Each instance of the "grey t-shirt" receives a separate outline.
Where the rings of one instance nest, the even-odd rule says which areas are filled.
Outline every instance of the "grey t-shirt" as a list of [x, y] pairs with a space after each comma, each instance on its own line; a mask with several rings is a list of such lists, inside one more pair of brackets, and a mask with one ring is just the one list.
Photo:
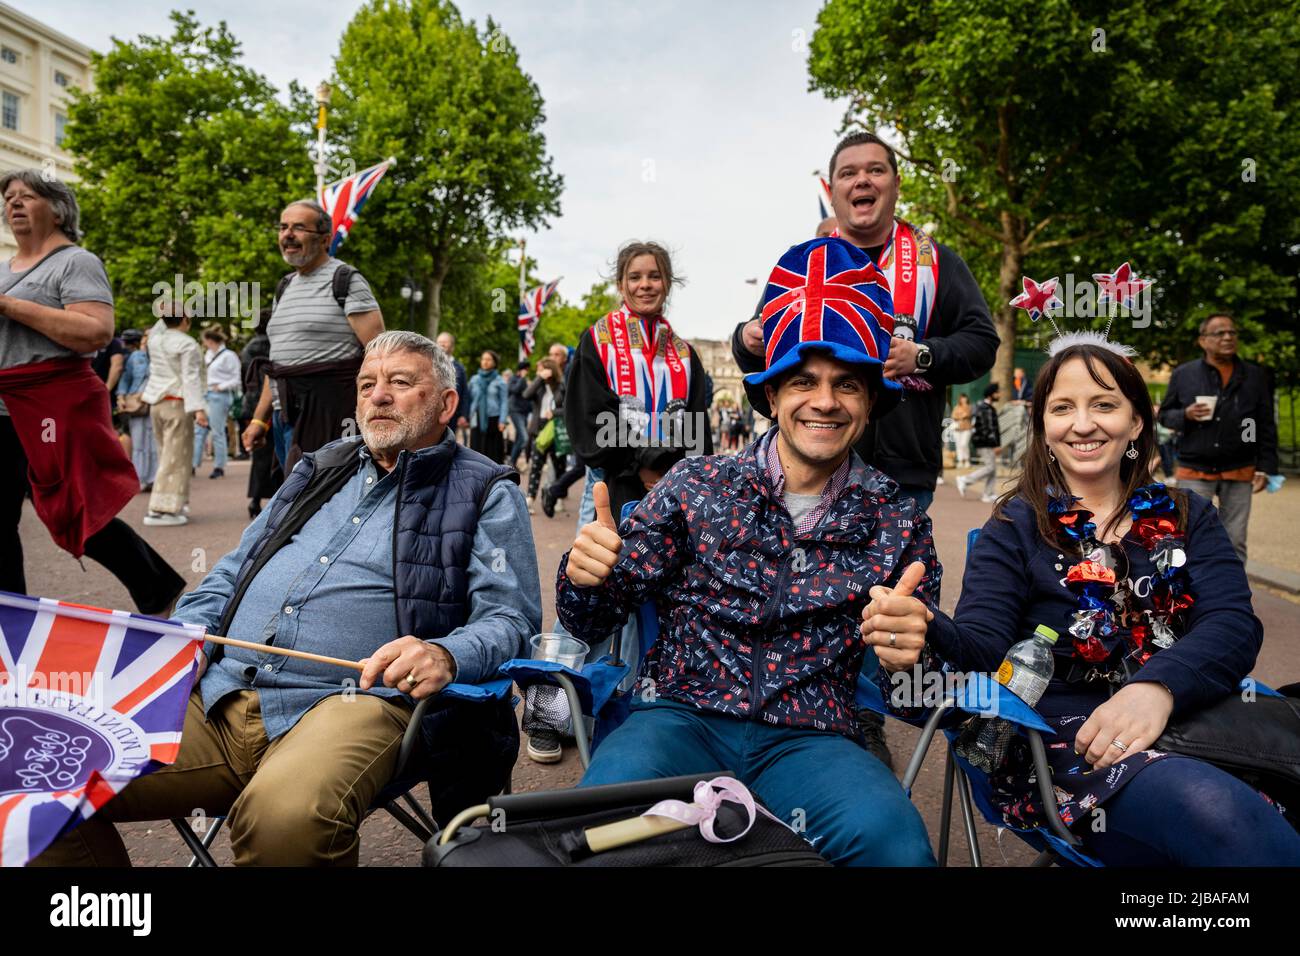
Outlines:
[[[113, 305], [112, 292], [104, 265], [96, 255], [78, 246], [69, 246], [58, 251], [35, 266], [17, 273], [12, 270], [9, 261], [0, 262], [0, 293], [61, 310], [68, 303], [93, 301]], [[19, 322], [0, 316], [0, 368], [9, 368], [78, 354]], [[9, 415], [4, 405], [0, 401], [0, 415]]]
[[[0, 293], [61, 310], [69, 303], [93, 301], [113, 305], [112, 291], [104, 265], [96, 255], [78, 246], [70, 246], [57, 252], [36, 266], [19, 273], [13, 273], [9, 261], [0, 262]], [[77, 354], [21, 323], [0, 316], [0, 367], [8, 368]]]
[[330, 258], [312, 273], [294, 274], [272, 314], [267, 326], [270, 343], [270, 360], [275, 363], [289, 366], [359, 358], [364, 350], [345, 316], [379, 309], [378, 304], [367, 282], [359, 271], [352, 274], [344, 310], [340, 311], [332, 290], [332, 275], [342, 263], [338, 259]]
[[783, 496], [786, 508], [792, 519], [793, 523], [797, 525], [801, 519], [814, 509], [821, 499], [821, 494], [797, 494], [786, 491]]

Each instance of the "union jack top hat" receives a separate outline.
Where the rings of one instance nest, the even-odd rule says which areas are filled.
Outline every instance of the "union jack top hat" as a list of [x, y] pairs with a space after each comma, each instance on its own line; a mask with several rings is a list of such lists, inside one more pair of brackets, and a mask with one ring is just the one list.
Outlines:
[[888, 283], [867, 254], [849, 242], [836, 238], [821, 238], [793, 246], [781, 258], [770, 274], [761, 313], [767, 369], [744, 377], [744, 386], [752, 407], [769, 418], [773, 417], [764, 386], [800, 365], [809, 351], [824, 351], [840, 362], [866, 366], [876, 391], [870, 414], [873, 422], [896, 405], [903, 394], [901, 385], [881, 376], [894, 328], [892, 297]]

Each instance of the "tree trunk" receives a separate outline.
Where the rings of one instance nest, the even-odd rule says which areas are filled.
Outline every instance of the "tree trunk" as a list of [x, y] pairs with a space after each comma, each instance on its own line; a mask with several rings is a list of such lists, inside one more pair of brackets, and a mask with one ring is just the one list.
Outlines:
[[1000, 341], [991, 375], [991, 381], [999, 385], [1003, 402], [1010, 397], [1015, 360], [1016, 340], [1016, 321], [1015, 310], [1008, 304], [1020, 291], [1023, 262], [1023, 224], [1009, 213], [1004, 213], [1002, 254], [999, 278], [999, 301], [993, 313], [994, 322]]
[[443, 283], [441, 277], [431, 276], [426, 285], [425, 296], [427, 305], [426, 314], [427, 330], [426, 334], [430, 339], [437, 340], [441, 318], [441, 288]]

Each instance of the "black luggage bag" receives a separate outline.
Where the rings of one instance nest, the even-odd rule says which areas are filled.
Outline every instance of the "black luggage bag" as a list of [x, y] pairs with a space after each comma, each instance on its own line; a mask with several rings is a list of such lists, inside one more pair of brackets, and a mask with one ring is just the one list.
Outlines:
[[[661, 800], [674, 799], [690, 803], [696, 782], [728, 774], [724, 772], [575, 789], [498, 796], [466, 813], [435, 835], [422, 852], [425, 867], [701, 867], [724, 866], [829, 866], [810, 844], [787, 827], [759, 813], [749, 831], [735, 842], [713, 843], [705, 840], [697, 826], [660, 834], [638, 842], [592, 853], [585, 838], [592, 828], [636, 817]], [[729, 801], [721, 804], [714, 825], [715, 835], [725, 838], [742, 831], [748, 818], [744, 807]], [[474, 819], [484, 820], [485, 825], [470, 826]], [[445, 845], [441, 840], [448, 830], [452, 833]]]

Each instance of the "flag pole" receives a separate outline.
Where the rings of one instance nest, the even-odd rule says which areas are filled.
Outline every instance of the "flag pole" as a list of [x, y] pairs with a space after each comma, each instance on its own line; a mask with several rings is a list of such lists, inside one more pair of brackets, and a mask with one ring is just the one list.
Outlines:
[[219, 644], [244, 648], [261, 653], [275, 654], [345, 667], [360, 671], [364, 671], [364, 663], [325, 656], [253, 642], [244, 641], [216, 635], [206, 634], [204, 640]]
[[323, 82], [318, 85], [315, 96], [315, 101], [318, 107], [317, 132], [316, 192], [318, 199], [323, 194], [326, 167], [325, 158], [327, 115], [327, 109], [330, 98], [331, 89], [327, 82]]
[[[526, 291], [526, 238], [520, 236], [519, 245], [521, 257], [519, 279], [519, 297], [520, 309], [524, 306]], [[524, 348], [524, 341], [521, 337], [519, 345], [519, 361], [524, 361], [527, 357]]]

